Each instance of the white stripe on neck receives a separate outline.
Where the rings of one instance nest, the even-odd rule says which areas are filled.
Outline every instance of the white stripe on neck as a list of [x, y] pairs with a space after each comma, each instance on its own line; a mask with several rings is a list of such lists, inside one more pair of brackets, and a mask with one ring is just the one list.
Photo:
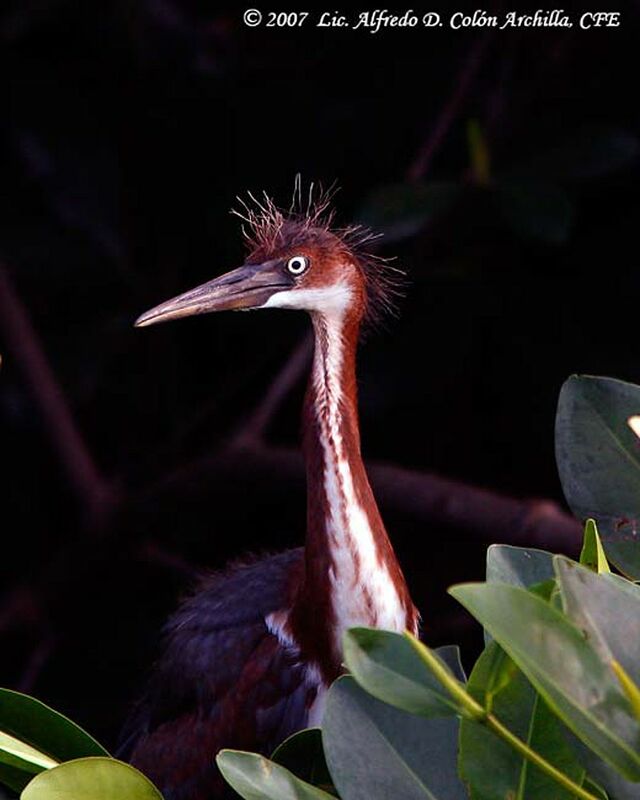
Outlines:
[[[404, 632], [407, 622], [406, 611], [385, 564], [380, 561], [368, 517], [356, 497], [354, 482], [341, 433], [342, 412], [341, 407], [342, 394], [341, 375], [343, 360], [342, 324], [351, 298], [351, 290], [345, 284], [333, 287], [289, 290], [273, 294], [261, 308], [293, 308], [311, 312], [316, 330], [316, 343], [312, 376], [316, 398], [315, 411], [324, 459], [324, 485], [329, 507], [326, 523], [326, 534], [334, 565], [330, 572], [331, 598], [336, 624], [334, 631], [334, 646], [337, 653], [342, 653], [342, 636], [348, 628], [363, 625]], [[281, 642], [295, 652], [297, 648], [288, 631], [286, 611], [271, 613], [266, 619], [267, 626]], [[318, 687], [318, 695], [310, 712], [309, 725], [320, 724], [327, 689], [311, 667], [306, 679]]]
[[403, 632], [406, 627], [406, 611], [385, 564], [381, 563], [367, 514], [358, 501], [353, 478], [341, 431], [342, 415], [342, 396], [341, 375], [343, 358], [342, 313], [335, 313], [316, 319], [316, 348], [313, 367], [313, 378], [316, 395], [316, 413], [325, 465], [324, 473], [325, 489], [329, 507], [326, 522], [326, 533], [334, 564], [330, 577], [332, 588], [332, 603], [336, 620], [335, 639], [336, 650], [341, 653], [343, 633], [350, 627], [365, 625]]

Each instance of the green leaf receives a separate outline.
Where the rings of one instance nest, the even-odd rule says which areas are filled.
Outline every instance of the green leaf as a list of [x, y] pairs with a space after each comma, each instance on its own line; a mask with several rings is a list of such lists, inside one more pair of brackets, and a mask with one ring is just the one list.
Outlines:
[[109, 756], [108, 752], [92, 737], [76, 724], [61, 714], [50, 708], [40, 701], [26, 695], [6, 689], [0, 689], [0, 731], [10, 735], [60, 762], [87, 756]]
[[615, 573], [606, 573], [606, 579], [610, 582], [618, 586], [621, 590], [634, 595], [640, 599], [640, 584]]
[[426, 183], [403, 183], [384, 186], [378, 189], [367, 198], [358, 218], [365, 224], [384, 234], [386, 241], [395, 241], [413, 236], [433, 219], [449, 210], [460, 194], [461, 188], [456, 182], [432, 182]]
[[516, 234], [550, 244], [561, 244], [567, 241], [573, 224], [574, 214], [574, 206], [567, 194], [559, 187], [532, 179], [508, 180], [504, 179], [494, 184], [494, 195], [500, 214], [508, 225]]
[[614, 659], [610, 664], [619, 681], [623, 690], [633, 709], [637, 719], [640, 720], [640, 688], [630, 677], [626, 671], [618, 661]]
[[69, 761], [37, 775], [22, 792], [20, 800], [162, 800], [162, 795], [145, 776], [133, 767], [115, 759], [99, 757], [91, 757]]
[[216, 761], [221, 772], [228, 783], [244, 800], [334, 800], [333, 795], [311, 785], [293, 775], [289, 770], [258, 754], [231, 750], [222, 750], [217, 754]]
[[365, 692], [349, 675], [335, 682], [329, 691], [323, 720], [322, 735], [326, 758], [334, 783], [342, 800], [389, 800], [396, 797], [405, 800], [466, 800], [466, 790], [458, 777], [456, 769], [458, 722], [455, 718], [428, 719], [406, 713], [381, 702]]
[[566, 614], [574, 623], [586, 632], [593, 647], [599, 651], [604, 662], [618, 661], [633, 682], [640, 685], [640, 594], [633, 588], [627, 590], [620, 581], [611, 580], [607, 574], [600, 575], [564, 557], [555, 556], [554, 564]]
[[[7, 787], [18, 795], [22, 790], [33, 777], [33, 774], [17, 768], [0, 763], [0, 800], [4, 800], [5, 795], [3, 787]], [[16, 796], [12, 794], [11, 797]]]
[[[584, 780], [583, 785], [584, 789], [588, 791], [594, 795], [601, 800], [609, 800], [607, 793], [603, 787], [590, 777], [586, 776]], [[623, 798], [616, 796], [616, 800], [623, 800]]]
[[[450, 716], [461, 713], [461, 708], [437, 679], [427, 668], [409, 640], [400, 634], [371, 628], [353, 628], [345, 633], [343, 641], [344, 660], [349, 670], [361, 686], [373, 696], [396, 707], [414, 714], [425, 716]], [[451, 672], [451, 678], [455, 680], [454, 674], [441, 658], [443, 668]]]
[[298, 732], [288, 737], [273, 753], [272, 760], [287, 769], [299, 778], [332, 794], [336, 794], [326, 762], [322, 744], [321, 732], [319, 728], [310, 728]]
[[[482, 653], [471, 674], [467, 689], [477, 700], [532, 749], [579, 785], [584, 785], [585, 772], [563, 737], [563, 726], [522, 673], [497, 643], [493, 642]], [[464, 718], [461, 723], [459, 764], [461, 777], [470, 785], [472, 800], [487, 800], [491, 798], [506, 798], [534, 800], [572, 800], [573, 795], [483, 725]]]
[[[503, 583], [530, 589], [546, 599], [555, 590], [555, 574], [553, 568], [552, 553], [534, 548], [525, 548], [507, 545], [494, 545], [488, 547], [486, 561], [486, 579], [488, 583]], [[492, 640], [486, 629], [484, 632], [485, 646]]]
[[[57, 766], [59, 762], [27, 744], [7, 734], [0, 732], [0, 764], [10, 767], [23, 773], [22, 780], [17, 784], [14, 781], [13, 786], [19, 785], [20, 790], [36, 774], [45, 769]], [[15, 773], [11, 772], [12, 777], [15, 777]], [[3, 777], [0, 773], [0, 783]]]
[[552, 559], [552, 554], [538, 549], [517, 547], [508, 545], [491, 545], [487, 551], [486, 580], [490, 583], [504, 583], [525, 588], [541, 583], [555, 577]]
[[579, 761], [589, 772], [590, 778], [597, 781], [600, 786], [609, 793], [611, 800], [638, 800], [639, 789], [638, 783], [625, 780], [613, 767], [598, 757], [582, 742], [569, 732], [567, 732], [567, 740]]
[[588, 519], [585, 524], [584, 540], [582, 550], [580, 556], [580, 563], [598, 573], [610, 573], [610, 569], [606, 557], [600, 538], [598, 534], [596, 522], [592, 519]]
[[635, 578], [640, 578], [640, 542], [637, 537], [640, 517], [640, 440], [634, 430], [634, 418], [640, 414], [640, 387], [614, 379], [586, 376], [573, 376], [565, 382], [560, 393], [556, 418], [556, 459], [564, 494], [573, 512], [582, 520], [595, 518], [608, 557], [625, 573]]
[[458, 645], [444, 645], [434, 649], [433, 652], [449, 669], [457, 680], [462, 683], [466, 683], [467, 678], [461, 660], [460, 649]]
[[523, 589], [500, 584], [465, 584], [451, 588], [449, 592], [478, 619], [514, 661], [552, 709], [589, 747], [612, 764], [626, 777], [633, 780], [640, 780], [640, 728], [627, 699], [610, 667], [602, 659], [600, 654], [578, 628], [552, 606], [539, 597]]

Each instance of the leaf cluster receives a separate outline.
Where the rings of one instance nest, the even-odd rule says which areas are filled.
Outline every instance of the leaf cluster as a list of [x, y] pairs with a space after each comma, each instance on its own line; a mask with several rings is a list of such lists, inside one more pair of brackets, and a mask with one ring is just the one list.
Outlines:
[[[538, 550], [498, 545], [488, 548], [485, 582], [455, 585], [448, 591], [484, 627], [485, 647], [467, 678], [456, 646], [432, 650], [412, 635], [357, 627], [344, 634], [344, 660], [348, 673], [335, 682], [328, 693], [322, 728], [301, 731], [284, 742], [271, 757], [225, 749], [215, 756], [226, 781], [246, 800], [385, 800], [391, 796], [408, 800], [603, 800], [631, 800], [640, 796], [640, 588], [633, 579], [640, 576], [640, 547], [636, 534], [640, 489], [640, 387], [603, 378], [571, 377], [560, 394], [556, 428], [557, 461], [567, 500], [578, 516], [587, 516], [580, 561]], [[32, 697], [0, 689], [0, 783], [25, 800], [129, 798], [135, 800], [162, 798], [160, 793], [140, 772], [117, 760], [77, 725]]]

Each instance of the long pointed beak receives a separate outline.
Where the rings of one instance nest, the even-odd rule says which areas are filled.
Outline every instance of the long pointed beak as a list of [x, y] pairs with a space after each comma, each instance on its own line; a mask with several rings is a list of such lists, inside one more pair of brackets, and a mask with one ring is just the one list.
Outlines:
[[135, 325], [140, 327], [183, 317], [218, 311], [259, 308], [276, 292], [291, 289], [294, 280], [283, 270], [280, 260], [274, 260], [255, 265], [245, 265], [161, 304], [144, 313], [136, 320]]

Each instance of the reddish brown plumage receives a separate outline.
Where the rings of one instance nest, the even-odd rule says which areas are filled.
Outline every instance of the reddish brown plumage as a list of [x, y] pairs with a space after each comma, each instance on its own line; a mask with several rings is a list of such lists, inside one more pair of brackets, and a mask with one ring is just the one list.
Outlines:
[[[417, 631], [418, 617], [373, 496], [361, 457], [355, 362], [361, 323], [378, 315], [391, 303], [393, 282], [388, 264], [364, 252], [372, 234], [358, 227], [331, 229], [330, 193], [321, 195], [302, 211], [298, 189], [297, 204], [286, 214], [267, 199], [243, 211], [251, 251], [244, 267], [147, 313], [143, 320], [169, 318], [193, 307], [195, 313], [221, 308], [254, 307], [242, 299], [245, 285], [260, 307], [275, 297], [285, 307], [303, 307], [311, 316], [315, 337], [314, 363], [302, 413], [307, 482], [307, 531], [305, 549], [238, 566], [206, 581], [179, 609], [167, 626], [167, 645], [147, 692], [130, 723], [123, 753], [158, 783], [168, 800], [209, 800], [225, 793], [212, 759], [221, 746], [268, 752], [288, 734], [308, 724], [316, 702], [342, 669], [340, 632], [349, 624], [381, 625], [390, 620], [394, 629]], [[287, 260], [303, 255], [310, 265], [300, 274], [287, 274]]]
[[[326, 467], [316, 416], [316, 388], [310, 379], [306, 395], [303, 412], [303, 438], [308, 492], [307, 505], [307, 531], [305, 545], [305, 571], [291, 616], [290, 626], [292, 637], [299, 642], [306, 656], [319, 664], [324, 678], [329, 683], [338, 676], [342, 664], [341, 654], [335, 650], [332, 634], [334, 615], [330, 600], [328, 575], [333, 566], [332, 550], [327, 546], [325, 524], [328, 503], [323, 478]], [[365, 510], [375, 537], [375, 543], [381, 563], [387, 566], [393, 581], [405, 607], [408, 622], [407, 628], [415, 632], [418, 624], [418, 616], [374, 499], [361, 458], [357, 403], [355, 360], [359, 322], [355, 319], [347, 326], [344, 339], [347, 356], [344, 362], [341, 379], [344, 392], [342, 407], [343, 423], [340, 430], [347, 452], [351, 455], [350, 464], [358, 499]], [[316, 346], [323, 347], [322, 322], [316, 324]], [[354, 560], [358, 562], [358, 553], [354, 552]]]
[[363, 318], [367, 326], [374, 326], [388, 314], [393, 314], [404, 285], [404, 272], [393, 265], [392, 260], [378, 256], [373, 251], [375, 244], [380, 237], [364, 225], [355, 224], [342, 227], [334, 225], [335, 213], [332, 204], [336, 191], [335, 186], [327, 190], [317, 189], [311, 184], [307, 197], [303, 201], [301, 184], [298, 177], [291, 206], [286, 211], [278, 207], [265, 192], [260, 199], [249, 193], [247, 201], [238, 197], [240, 208], [231, 211], [243, 221], [242, 232], [248, 246], [248, 263], [259, 263], [277, 256], [284, 258], [301, 252], [320, 261], [325, 268], [323, 277], [330, 262], [340, 264], [346, 259], [360, 272], [364, 283]]

